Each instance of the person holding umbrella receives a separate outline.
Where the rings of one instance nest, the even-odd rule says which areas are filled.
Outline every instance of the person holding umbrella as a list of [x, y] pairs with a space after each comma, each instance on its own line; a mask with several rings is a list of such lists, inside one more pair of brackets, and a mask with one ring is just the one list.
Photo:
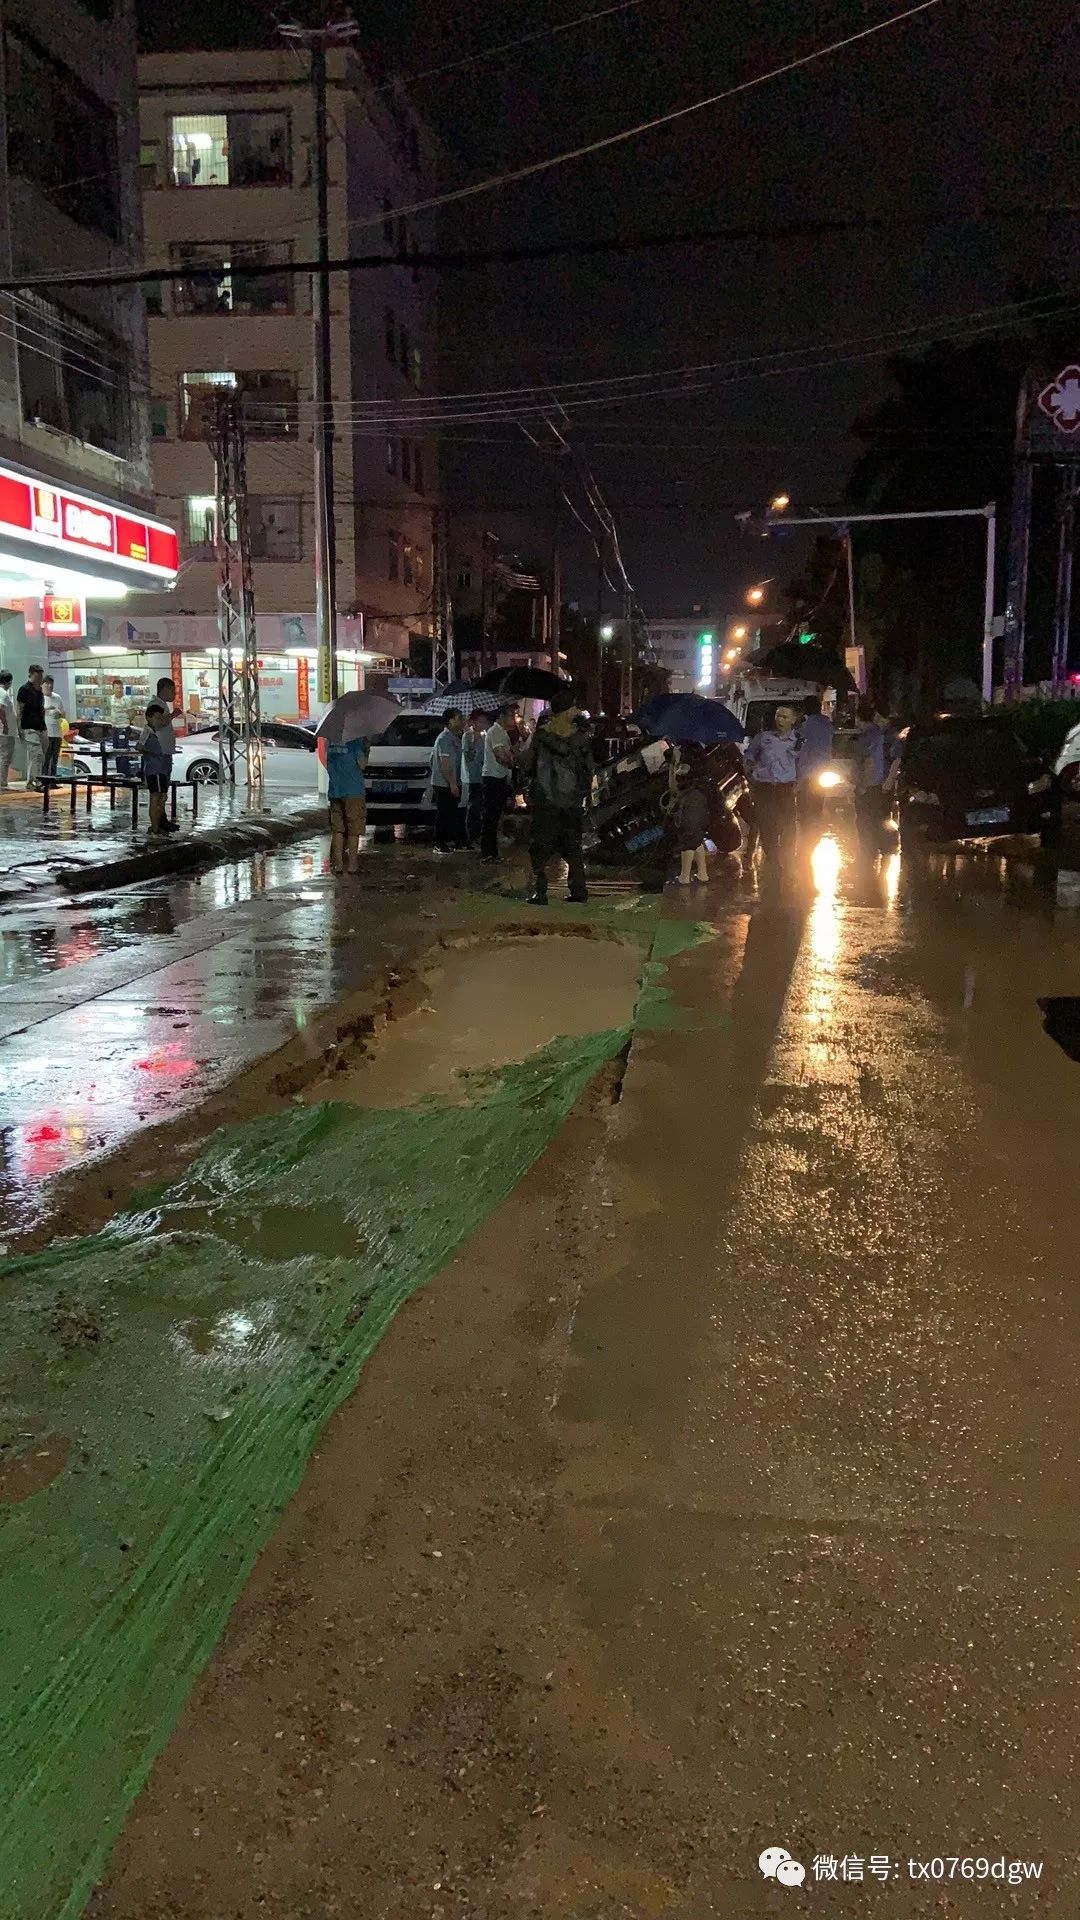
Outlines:
[[399, 703], [387, 696], [355, 690], [339, 697], [326, 712], [316, 731], [327, 770], [330, 838], [330, 865], [335, 874], [359, 872], [359, 845], [366, 826], [365, 774], [370, 741], [385, 731], [400, 711]]
[[470, 850], [477, 846], [481, 830], [483, 798], [483, 767], [485, 751], [485, 736], [490, 715], [479, 706], [473, 706], [468, 715], [462, 741], [462, 806], [465, 843]]

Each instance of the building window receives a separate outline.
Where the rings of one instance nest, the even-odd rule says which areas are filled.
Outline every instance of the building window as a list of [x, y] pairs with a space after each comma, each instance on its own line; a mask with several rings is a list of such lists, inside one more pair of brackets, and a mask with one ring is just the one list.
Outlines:
[[256, 495], [249, 498], [249, 524], [252, 559], [257, 560], [283, 562], [298, 562], [303, 557], [302, 540], [302, 502], [300, 496], [278, 496]]
[[81, 84], [72, 71], [19, 34], [5, 34], [7, 132], [7, 160], [9, 175], [34, 183], [71, 221], [118, 239], [121, 234], [117, 125], [115, 113]]
[[184, 545], [189, 558], [212, 558], [216, 543], [216, 497], [212, 495], [196, 495], [187, 497], [184, 503]]
[[406, 485], [411, 484], [411, 446], [407, 439], [401, 439], [401, 478]]
[[419, 544], [413, 548], [413, 560], [415, 580], [415, 584], [418, 590], [423, 590], [425, 584], [426, 570], [426, 552]]
[[410, 372], [409, 376], [414, 387], [419, 389], [421, 385], [422, 369], [421, 351], [419, 347], [412, 347], [410, 361]]
[[395, 362], [397, 353], [397, 336], [395, 315], [392, 309], [387, 308], [385, 312], [384, 327], [384, 339], [386, 355], [391, 362]]
[[147, 315], [153, 317], [161, 317], [164, 311], [163, 288], [160, 280], [144, 284], [142, 289]]
[[414, 565], [415, 551], [411, 541], [405, 540], [402, 546], [402, 583], [406, 586], [410, 587], [414, 585]]
[[169, 123], [170, 178], [173, 187], [220, 186], [237, 187], [287, 185], [291, 182], [290, 124], [287, 110], [237, 110], [224, 113], [171, 116]]
[[399, 582], [401, 575], [402, 551], [402, 541], [401, 536], [398, 532], [391, 530], [388, 535], [388, 577], [391, 582]]
[[152, 439], [165, 439], [169, 437], [169, 404], [166, 399], [158, 398], [151, 398], [149, 406], [150, 418], [150, 431]]
[[417, 444], [413, 450], [413, 484], [415, 491], [420, 495], [424, 490], [423, 463], [423, 454], [421, 446]]
[[386, 469], [389, 475], [397, 474], [397, 439], [389, 436], [386, 443]]
[[[257, 315], [290, 313], [293, 306], [292, 249], [289, 243], [177, 243], [169, 249], [173, 267], [193, 267], [192, 277], [174, 282], [174, 311], [181, 314], [216, 315], [234, 313]], [[247, 266], [281, 266], [281, 273], [248, 274]]]
[[287, 372], [209, 371], [185, 373], [180, 376], [180, 436], [186, 439], [205, 439], [212, 427], [216, 397], [223, 391], [237, 393], [241, 398], [246, 431], [249, 438], [280, 439], [295, 437], [297, 430], [297, 385], [295, 375]]
[[457, 570], [456, 585], [458, 590], [464, 592], [470, 591], [472, 586], [472, 573], [470, 565], [464, 565]]
[[15, 322], [22, 415], [26, 421], [49, 426], [80, 441], [126, 459], [132, 448], [132, 415], [127, 356], [120, 343], [55, 304], [28, 294], [19, 297]]
[[410, 363], [410, 336], [407, 328], [403, 324], [399, 331], [399, 357], [401, 374], [407, 379], [409, 375]]
[[388, 244], [393, 244], [395, 227], [390, 196], [386, 195], [383, 200], [383, 229], [384, 241]]
[[153, 190], [161, 186], [161, 148], [158, 142], [143, 143], [140, 146], [139, 179], [140, 187], [144, 190]]

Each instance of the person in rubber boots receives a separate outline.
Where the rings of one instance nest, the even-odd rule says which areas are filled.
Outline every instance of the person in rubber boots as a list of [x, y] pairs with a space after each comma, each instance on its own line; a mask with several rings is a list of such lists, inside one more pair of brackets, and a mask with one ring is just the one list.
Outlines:
[[570, 686], [553, 695], [550, 714], [542, 717], [518, 762], [529, 779], [531, 826], [529, 849], [535, 882], [528, 901], [533, 904], [547, 904], [547, 866], [554, 856], [567, 861], [570, 900], [583, 902], [588, 898], [582, 843], [583, 817], [592, 789], [594, 762], [588, 726], [574, 700]]

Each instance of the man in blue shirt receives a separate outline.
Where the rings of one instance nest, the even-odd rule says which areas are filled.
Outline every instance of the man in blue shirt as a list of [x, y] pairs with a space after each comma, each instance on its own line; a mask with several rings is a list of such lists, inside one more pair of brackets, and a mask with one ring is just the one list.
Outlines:
[[797, 762], [798, 812], [800, 820], [820, 819], [825, 799], [816, 778], [832, 759], [833, 722], [824, 712], [820, 698], [807, 698], [803, 719], [797, 729]]
[[891, 805], [885, 786], [897, 752], [897, 743], [889, 717], [875, 707], [856, 737], [854, 765], [856, 817], [861, 838], [872, 845], [878, 840]]
[[756, 827], [764, 853], [781, 866], [794, 835], [796, 783], [798, 767], [798, 749], [794, 729], [797, 716], [793, 708], [781, 704], [776, 708], [773, 726], [762, 731], [748, 742], [743, 753], [744, 764], [750, 781]]
[[464, 727], [464, 715], [457, 709], [448, 709], [444, 716], [444, 727], [436, 739], [433, 751], [431, 782], [436, 813], [435, 828], [435, 850], [438, 855], [452, 851], [461, 844], [461, 738]]
[[355, 875], [359, 870], [359, 843], [366, 827], [365, 771], [368, 754], [368, 740], [360, 738], [338, 745], [328, 743], [326, 753], [329, 801], [329, 820], [331, 836], [330, 865], [336, 875], [346, 871]]

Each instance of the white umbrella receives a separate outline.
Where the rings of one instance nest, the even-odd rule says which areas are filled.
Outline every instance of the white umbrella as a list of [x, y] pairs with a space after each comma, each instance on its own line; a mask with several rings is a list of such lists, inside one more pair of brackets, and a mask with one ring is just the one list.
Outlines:
[[317, 736], [334, 745], [344, 745], [359, 739], [371, 739], [381, 735], [403, 710], [396, 700], [384, 694], [364, 691], [350, 691], [339, 697], [330, 707], [316, 729]]
[[505, 703], [504, 698], [485, 690], [469, 690], [454, 694], [446, 693], [429, 699], [420, 710], [430, 714], [443, 714], [451, 710], [456, 710], [467, 716], [475, 711], [496, 714]]

